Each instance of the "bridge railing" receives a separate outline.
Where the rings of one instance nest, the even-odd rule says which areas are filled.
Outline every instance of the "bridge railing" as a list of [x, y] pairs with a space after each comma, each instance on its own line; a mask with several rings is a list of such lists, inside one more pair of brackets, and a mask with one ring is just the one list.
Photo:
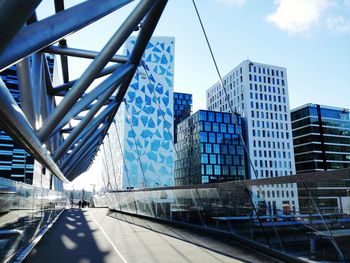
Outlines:
[[52, 221], [65, 207], [68, 200], [64, 193], [38, 187], [1, 178], [0, 179], [0, 262], [13, 262], [20, 258], [29, 246]]
[[338, 171], [314, 173], [242, 181], [175, 187], [168, 187], [110, 192], [106, 195], [111, 215], [120, 218], [127, 218], [122, 215], [135, 215], [150, 219], [183, 226], [232, 237], [257, 248], [269, 251], [275, 255], [293, 260], [350, 261], [350, 170], [338, 170]]

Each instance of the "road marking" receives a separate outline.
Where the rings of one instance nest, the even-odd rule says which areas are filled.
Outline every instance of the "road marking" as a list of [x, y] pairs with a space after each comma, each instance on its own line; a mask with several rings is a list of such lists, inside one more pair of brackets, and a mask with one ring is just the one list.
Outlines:
[[89, 212], [89, 214], [95, 223], [101, 231], [112, 246], [113, 248], [122, 260], [124, 263], [128, 263], [125, 258], [124, 258], [120, 252], [113, 243], [111, 239], [108, 236], [103, 229], [99, 224], [92, 214], [92, 213]]

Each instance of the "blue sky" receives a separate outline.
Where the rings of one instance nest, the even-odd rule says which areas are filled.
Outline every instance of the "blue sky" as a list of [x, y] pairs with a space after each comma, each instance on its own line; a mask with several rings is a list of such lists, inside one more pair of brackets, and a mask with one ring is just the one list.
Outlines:
[[[248, 58], [253, 61], [286, 67], [287, 69], [291, 109], [309, 102], [342, 107], [350, 108], [350, 0], [197, 0], [197, 5], [205, 26], [222, 75], [226, 74], [243, 60]], [[170, 0], [154, 35], [175, 36], [175, 91], [193, 93], [194, 110], [205, 109], [205, 93], [208, 88], [215, 83], [218, 79], [200, 28], [191, 0]], [[130, 11], [138, 2], [138, 0], [103, 19], [68, 37], [68, 45], [72, 47], [96, 50], [100, 49], [117, 28]], [[87, 60], [70, 59], [70, 67], [72, 79], [78, 76], [87, 65]], [[43, 1], [39, 16], [46, 16], [53, 11], [53, 1]], [[76, 4], [78, 1], [66, 1], [66, 4]]]
[[[349, 94], [350, 84], [350, 0], [209, 0], [201, 1], [197, 0], [197, 5], [201, 15], [221, 71], [223, 76], [243, 60], [249, 58], [253, 61], [287, 67], [288, 77], [291, 108], [310, 102], [350, 108]], [[156, 30], [155, 35], [174, 36], [176, 40], [175, 55], [175, 91], [194, 93], [194, 110], [205, 108], [205, 91], [218, 80], [193, 7], [191, 0], [170, 0]], [[138, 1], [134, 2], [103, 19], [91, 25], [87, 28], [68, 37], [68, 44], [72, 47], [84, 48], [94, 50], [99, 50]], [[77, 77], [86, 64], [84, 60], [71, 60], [71, 65], [72, 76]], [[51, 9], [52, 1], [44, 1], [42, 9], [46, 11]], [[71, 3], [76, 1], [65, 1]]]

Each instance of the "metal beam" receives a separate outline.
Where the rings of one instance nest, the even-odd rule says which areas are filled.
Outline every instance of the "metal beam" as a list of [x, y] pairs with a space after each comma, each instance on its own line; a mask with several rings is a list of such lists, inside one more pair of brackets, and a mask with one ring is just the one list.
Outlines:
[[75, 162], [75, 165], [72, 165], [69, 170], [66, 171], [66, 174], [69, 176], [78, 170], [82, 169], [81, 168], [81, 165], [90, 160], [88, 159], [95, 155], [96, 150], [94, 150], [94, 148], [98, 149], [97, 148], [100, 143], [100, 142], [102, 139], [102, 134], [101, 137], [99, 141], [97, 141], [92, 145], [90, 145], [90, 146], [86, 152], [80, 157], [80, 159]]
[[[65, 83], [69, 82], [69, 76], [68, 65], [68, 61], [67, 56], [63, 55], [61, 55], [60, 58], [61, 58], [61, 62], [62, 72], [63, 82]], [[55, 11], [56, 13], [60, 12], [64, 10], [64, 0], [56, 0], [54, 1], [55, 5]], [[67, 47], [67, 43], [66, 39], [63, 39], [59, 41], [59, 46], [62, 47]]]
[[[43, 49], [42, 52], [54, 54], [70, 56], [81, 58], [93, 59], [97, 57], [99, 53], [99, 52], [87, 50], [72, 48], [65, 47], [61, 46], [50, 46]], [[109, 62], [111, 62], [124, 63], [128, 61], [128, 57], [120, 55], [114, 55], [110, 58]]]
[[35, 106], [35, 98], [34, 100], [35, 93], [33, 87], [29, 58], [25, 58], [16, 65], [16, 67], [18, 78], [18, 84], [20, 93], [21, 103], [21, 107], [26, 117], [33, 129], [35, 128], [36, 121]]
[[16, 34], [22, 27], [25, 23], [31, 16], [34, 12], [37, 6], [40, 4], [41, 0], [25, 0], [27, 1], [19, 0], [1, 0], [0, 3], [0, 53], [4, 51], [3, 50], [8, 44], [15, 36]]
[[[103, 137], [104, 136], [100, 133], [97, 133], [94, 137], [94, 141], [90, 141], [92, 142], [89, 144], [84, 145], [83, 149], [74, 157], [72, 157], [72, 161], [67, 164], [65, 168], [62, 169], [67, 173], [69, 173], [70, 169], [76, 167], [78, 162], [85, 156], [86, 156], [86, 153], [90, 153], [93, 148], [97, 147], [100, 143], [100, 141]], [[69, 158], [71, 158], [70, 156]]]
[[[79, 79], [76, 79], [55, 87], [53, 89], [53, 95], [55, 95], [62, 91], [66, 91], [70, 89], [75, 83]], [[112, 65], [103, 69], [100, 73], [96, 75], [96, 78], [99, 78], [107, 75], [112, 73], [118, 69], [120, 66], [121, 68], [121, 64], [115, 64], [113, 65]]]
[[96, 141], [97, 136], [101, 134], [103, 130], [107, 127], [106, 123], [101, 127], [100, 128], [96, 127], [95, 129], [91, 129], [81, 141], [72, 151], [68, 156], [68, 158], [64, 161], [61, 163], [60, 167], [62, 170], [66, 168], [66, 166], [70, 163], [75, 162], [73, 161], [75, 157], [75, 156], [81, 154], [81, 153], [86, 151], [86, 148], [90, 145], [95, 141]]
[[[56, 42], [70, 34], [75, 32], [85, 27], [89, 24], [96, 21], [110, 13], [131, 2], [133, 0], [89, 0], [53, 15], [47, 18], [27, 26], [19, 31], [0, 54], [0, 70], [1, 70], [15, 63], [21, 59], [50, 45]], [[3, 2], [14, 2], [24, 4], [26, 1], [13, 0], [9, 1], [3, 0]], [[0, 32], [6, 32], [7, 28], [5, 28]], [[32, 11], [24, 21], [33, 13]], [[12, 17], [8, 20], [12, 22]], [[6, 9], [1, 9], [5, 12], [6, 12]], [[22, 10], [21, 6], [18, 10]]]
[[84, 72], [80, 79], [78, 80], [72, 88], [66, 95], [63, 100], [45, 122], [45, 124], [38, 133], [38, 137], [43, 141], [47, 139], [52, 130], [54, 130], [56, 123], [59, 122], [74, 104], [78, 100], [95, 78], [98, 73], [103, 69], [110, 59], [119, 49], [142, 19], [154, 4], [154, 0], [144, 0], [139, 3], [120, 27], [89, 66]]
[[50, 156], [48, 152], [43, 146], [36, 136], [32, 128], [21, 110], [8, 89], [0, 78], [0, 115], [1, 125], [4, 130], [18, 142], [26, 148], [34, 157], [36, 159], [44, 165], [63, 182], [68, 182], [68, 181], [55, 163]]
[[[63, 156], [64, 152], [68, 150], [72, 145], [73, 142], [86, 127], [89, 123], [95, 116], [104, 104], [115, 91], [118, 87], [119, 85], [122, 81], [122, 79], [119, 79], [116, 84], [103, 94], [99, 100], [93, 106], [82, 121], [78, 124], [78, 126], [73, 129], [72, 133], [68, 136], [60, 147], [53, 155], [53, 159], [57, 161], [59, 159]], [[132, 71], [136, 66], [129, 64], [125, 64], [125, 66], [129, 68], [128, 72]]]
[[[73, 142], [72, 145], [74, 145], [86, 136], [86, 135], [90, 130], [95, 128], [99, 126], [107, 117], [113, 110], [115, 108], [116, 104], [114, 101], [104, 109], [97, 117], [92, 120], [89, 124], [79, 135]], [[67, 132], [73, 132], [71, 131], [73, 130], [69, 131]]]
[[48, 139], [52, 136], [63, 127], [72, 119], [85, 109], [94, 101], [105, 92], [111, 89], [115, 90], [115, 86], [119, 86], [121, 79], [133, 68], [129, 64], [125, 64], [117, 70], [105, 80], [96, 87], [89, 93], [84, 96], [78, 101], [77, 101], [69, 111], [55, 127], [51, 133], [50, 133], [46, 139]]

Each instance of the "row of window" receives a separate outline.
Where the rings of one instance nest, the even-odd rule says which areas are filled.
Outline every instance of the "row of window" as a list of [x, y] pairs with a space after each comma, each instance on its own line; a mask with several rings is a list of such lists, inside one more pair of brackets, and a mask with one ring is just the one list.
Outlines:
[[249, 81], [251, 81], [270, 84], [276, 85], [280, 85], [285, 86], [285, 82], [284, 79], [281, 79], [272, 77], [260, 76], [249, 74]]
[[[287, 160], [281, 161], [263, 160], [254, 160], [254, 167], [257, 168], [274, 168], [283, 169], [281, 168], [288, 169], [293, 169], [291, 161], [285, 161]], [[287, 176], [287, 171], [285, 171], [286, 173]], [[276, 176], [278, 176], [277, 173]]]
[[256, 110], [252, 110], [251, 113], [251, 117], [254, 118], [258, 118], [265, 119], [263, 118], [274, 120], [284, 121], [288, 121], [288, 116], [287, 114], [267, 112]]
[[264, 138], [270, 138], [285, 139], [289, 139], [289, 132], [285, 132], [265, 130], [259, 130], [261, 129], [255, 130], [257, 129], [252, 129], [252, 135], [253, 137]]
[[264, 141], [257, 140], [253, 140], [253, 144], [254, 148], [259, 147], [261, 148], [262, 146], [265, 150], [266, 148], [279, 149], [290, 149], [290, 143], [288, 142], [271, 141], [267, 141], [263, 140]]
[[232, 124], [206, 122], [202, 122], [201, 120], [200, 125], [200, 129], [201, 131], [212, 132], [230, 133], [231, 134], [235, 133], [236, 134], [240, 134], [242, 133], [241, 126], [239, 126]]
[[263, 93], [265, 94], [270, 93], [274, 93], [270, 95], [273, 95], [275, 94], [280, 95], [286, 95], [286, 91], [285, 88], [281, 87], [269, 86], [270, 85], [254, 84], [250, 83], [249, 86], [251, 91], [253, 91], [253, 89], [257, 92]]
[[291, 159], [291, 154], [290, 152], [280, 151], [275, 151], [257, 150], [253, 150], [253, 156], [256, 157], [274, 158], [277, 158], [282, 159], [280, 158], [287, 159], [285, 158]]
[[288, 123], [279, 122], [267, 121], [261, 120], [257, 120], [253, 119], [251, 123], [253, 128], [255, 127], [265, 129], [272, 129], [281, 130], [286, 129], [284, 130], [289, 130]]
[[242, 150], [237, 150], [237, 155], [234, 153], [229, 153], [232, 155], [228, 155], [228, 153], [224, 154], [225, 153], [219, 154], [204, 154], [206, 153], [201, 154], [201, 164], [208, 164], [227, 165], [244, 165], [244, 155]]
[[257, 191], [257, 196], [258, 198], [262, 197], [262, 198], [266, 197], [269, 198], [273, 198], [277, 197], [278, 198], [283, 197], [281, 198], [287, 197], [285, 198], [291, 197], [293, 198], [295, 196], [294, 191], [274, 190], [267, 190], [266, 192], [264, 191]]
[[260, 74], [265, 74], [273, 76], [281, 76], [283, 79], [284, 75], [284, 74], [282, 70], [273, 69], [267, 68], [261, 66], [257, 66], [252, 64], [249, 64], [249, 72], [252, 72]]
[[277, 111], [287, 113], [287, 108], [284, 104], [283, 107], [283, 109], [281, 104], [277, 105], [279, 104], [264, 103], [260, 102], [261, 103], [252, 101], [250, 103], [251, 109], [262, 110], [264, 110], [269, 111], [267, 110], [273, 111]]
[[[250, 92], [250, 99], [253, 100], [257, 100], [257, 102], [264, 102], [264, 101], [268, 102], [281, 103], [285, 104], [286, 102], [286, 98], [285, 96], [277, 95], [269, 95], [260, 93], [256, 93]], [[253, 102], [255, 101], [250, 101]]]

